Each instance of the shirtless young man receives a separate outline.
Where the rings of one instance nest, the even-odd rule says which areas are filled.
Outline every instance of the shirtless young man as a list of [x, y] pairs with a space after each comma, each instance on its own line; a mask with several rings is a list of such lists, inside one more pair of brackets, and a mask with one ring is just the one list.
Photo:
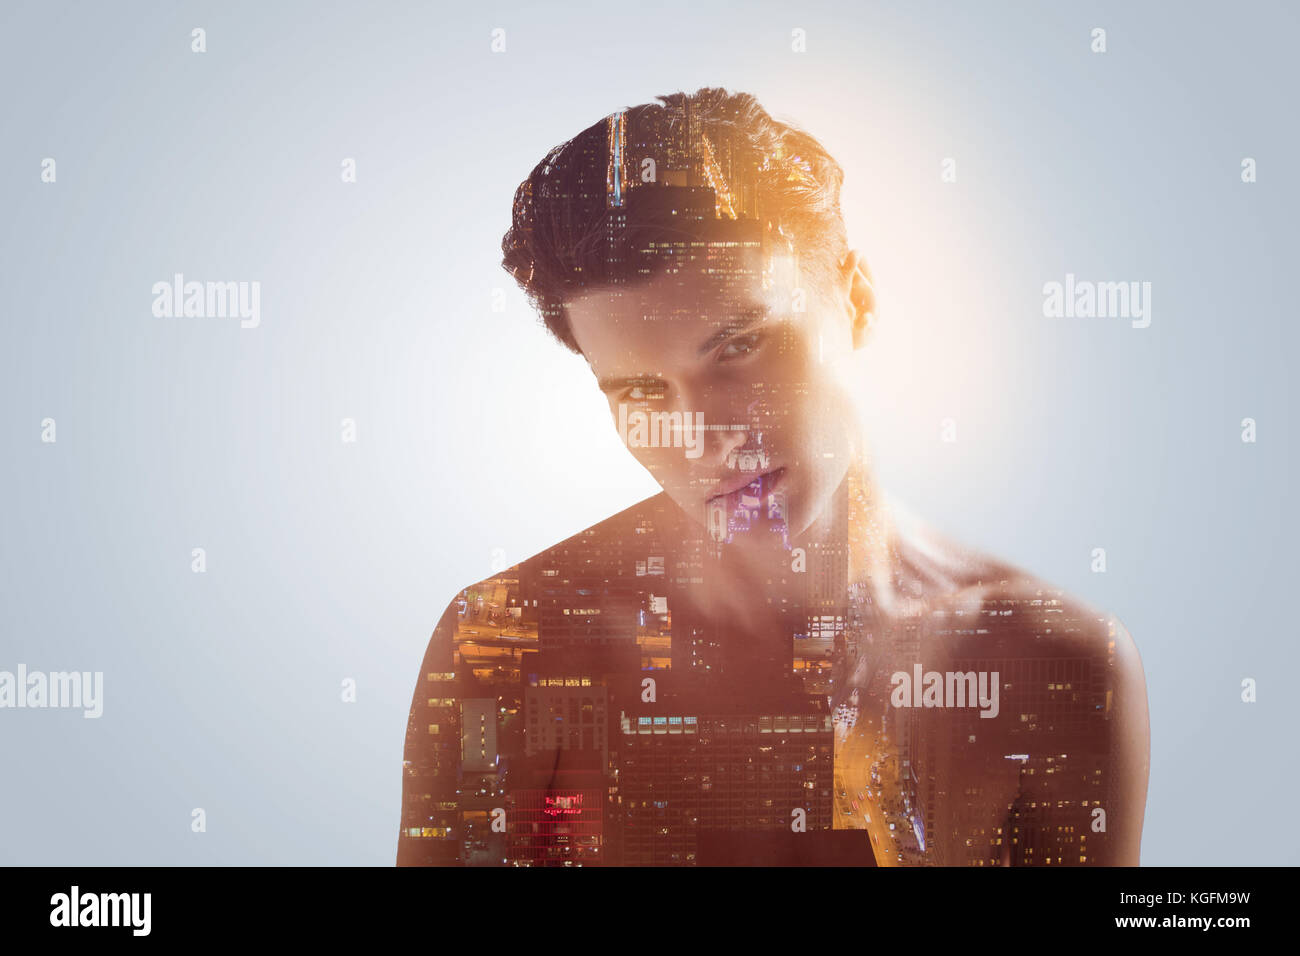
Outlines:
[[876, 319], [872, 273], [847, 242], [839, 208], [840, 168], [810, 136], [771, 119], [750, 95], [705, 88], [611, 115], [551, 152], [518, 189], [503, 260], [559, 341], [586, 359], [623, 440], [664, 491], [460, 593], [434, 630], [415, 690], [406, 741], [398, 865], [1137, 865], [1146, 797], [1150, 741], [1144, 675], [1134, 643], [1120, 623], [1015, 568], [947, 541], [898, 507], [877, 487], [848, 382]]

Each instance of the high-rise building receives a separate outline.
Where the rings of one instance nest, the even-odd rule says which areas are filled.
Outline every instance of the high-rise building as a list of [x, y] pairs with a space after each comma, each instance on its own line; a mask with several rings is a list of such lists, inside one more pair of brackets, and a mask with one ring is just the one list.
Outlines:
[[[633, 700], [620, 704], [615, 752], [617, 799], [612, 818], [623, 834], [622, 865], [691, 865], [727, 863], [717, 855], [732, 842], [729, 834], [770, 835], [800, 834], [832, 828], [833, 741], [830, 717], [824, 700], [809, 697], [765, 699], [744, 694], [678, 693], [660, 686], [656, 701]], [[701, 859], [701, 839], [709, 846], [713, 859]]]

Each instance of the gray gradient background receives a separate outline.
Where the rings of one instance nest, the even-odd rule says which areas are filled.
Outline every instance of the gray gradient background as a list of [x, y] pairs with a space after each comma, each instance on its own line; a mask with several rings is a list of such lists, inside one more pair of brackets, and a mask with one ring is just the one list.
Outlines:
[[[1144, 864], [1300, 863], [1295, 796], [1296, 634], [1288, 608], [1295, 582], [1294, 438], [1297, 14], [1285, 4], [690, 3], [568, 4], [10, 3], [0, 11], [0, 183], [3, 334], [0, 358], [0, 669], [103, 670], [107, 687], [101, 720], [66, 711], [0, 710], [0, 862], [67, 864], [391, 864], [397, 841], [403, 732], [422, 653], [436, 619], [457, 590], [491, 572], [494, 547], [513, 563], [658, 490], [620, 445], [584, 364], [548, 341], [497, 261], [515, 187], [547, 149], [616, 109], [705, 84], [744, 90], [819, 137], [845, 167], [849, 235], [872, 262], [884, 307], [863, 390], [884, 485], [944, 532], [1014, 562], [1120, 616], [1135, 637], [1147, 671], [1152, 737]], [[262, 326], [243, 331], [236, 320], [154, 318], [150, 286], [179, 271], [191, 279], [262, 281]], [[1152, 322], [1043, 318], [1041, 286], [1069, 271], [1082, 279], [1152, 281]], [[1240, 183], [1241, 157], [1258, 159], [1259, 183]], [[357, 419], [359, 442], [340, 443], [340, 418]], [[1089, 52], [1092, 27], [1108, 29], [1108, 53]], [[207, 548], [208, 573], [190, 573], [191, 548]], [[193, 26], [207, 28], [208, 53], [189, 52]], [[1245, 676], [1259, 681], [1259, 703], [1239, 702]], [[1258, 444], [1239, 441], [1244, 416], [1258, 420]], [[358, 183], [340, 183], [342, 158], [357, 158]], [[790, 52], [791, 28], [808, 30], [808, 53]], [[939, 182], [944, 156], [957, 158], [958, 183]], [[1109, 573], [1089, 572], [1095, 546], [1107, 548]], [[43, 417], [57, 419], [58, 443], [40, 443]], [[358, 702], [340, 703], [342, 678], [358, 680]], [[39, 182], [45, 156], [58, 160], [57, 184]], [[958, 442], [939, 442], [939, 421], [957, 420]], [[489, 32], [506, 28], [508, 52], [492, 55]], [[191, 808], [206, 808], [208, 832], [190, 832]], [[491, 311], [493, 288], [506, 289], [505, 312]]]

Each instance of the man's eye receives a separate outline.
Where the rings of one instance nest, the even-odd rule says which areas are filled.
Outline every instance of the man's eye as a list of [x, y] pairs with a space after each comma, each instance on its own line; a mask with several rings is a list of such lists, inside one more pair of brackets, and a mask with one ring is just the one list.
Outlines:
[[763, 339], [763, 334], [759, 332], [754, 332], [731, 339], [720, 348], [717, 356], [720, 361], [726, 361], [741, 358], [757, 350]]
[[643, 386], [633, 386], [626, 391], [620, 398], [621, 401], [637, 402], [652, 401], [660, 400], [663, 396], [663, 391], [662, 387]]

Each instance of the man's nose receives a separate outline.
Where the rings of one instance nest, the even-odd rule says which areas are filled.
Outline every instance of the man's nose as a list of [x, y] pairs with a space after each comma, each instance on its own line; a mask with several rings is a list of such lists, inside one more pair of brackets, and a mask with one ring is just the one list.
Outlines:
[[754, 460], [761, 461], [765, 450], [764, 429], [770, 422], [769, 398], [731, 388], [720, 388], [715, 385], [685, 376], [669, 382], [665, 395], [665, 410], [679, 413], [684, 425], [689, 422], [692, 428], [702, 417], [703, 435], [697, 435], [699, 453], [688, 456], [696, 460], [695, 466], [714, 476], [740, 467], [740, 451], [760, 453], [757, 459], [745, 458], [747, 469], [752, 469]]
[[679, 393], [683, 403], [682, 412], [703, 412], [704, 433], [702, 442], [703, 452], [700, 463], [713, 474], [734, 466], [733, 453], [751, 444], [754, 439], [751, 418], [743, 408], [736, 408], [734, 402], [727, 400], [728, 396], [722, 395], [705, 397], [700, 391], [691, 393], [684, 390]]
[[[750, 431], [743, 427], [743, 423], [719, 423], [718, 429], [709, 432], [711, 437], [706, 441], [705, 461], [716, 471], [736, 467], [736, 453], [745, 448], [750, 442]], [[738, 429], [729, 426], [740, 425]]]

